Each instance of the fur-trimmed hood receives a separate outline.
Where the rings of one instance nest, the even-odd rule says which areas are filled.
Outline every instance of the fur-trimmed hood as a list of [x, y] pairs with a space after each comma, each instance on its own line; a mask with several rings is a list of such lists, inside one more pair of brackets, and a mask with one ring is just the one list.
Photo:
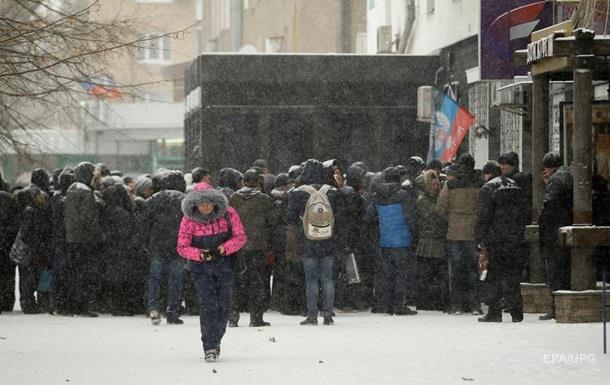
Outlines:
[[[207, 189], [209, 190], [193, 191], [188, 193], [182, 202], [182, 211], [185, 217], [200, 223], [211, 223], [224, 216], [228, 206], [228, 200], [224, 194], [221, 191], [213, 189]], [[197, 209], [197, 205], [202, 203], [213, 203], [215, 207], [214, 211], [208, 215], [201, 214]]]

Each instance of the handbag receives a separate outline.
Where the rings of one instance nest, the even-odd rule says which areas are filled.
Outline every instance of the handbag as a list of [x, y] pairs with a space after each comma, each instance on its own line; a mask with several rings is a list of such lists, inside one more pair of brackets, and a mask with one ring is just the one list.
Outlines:
[[43, 270], [40, 277], [37, 290], [40, 292], [47, 292], [51, 291], [54, 285], [54, 276], [52, 271], [50, 270]]
[[9, 254], [9, 258], [17, 265], [25, 265], [29, 264], [30, 260], [29, 246], [23, 241], [22, 230], [21, 227], [14, 241]]

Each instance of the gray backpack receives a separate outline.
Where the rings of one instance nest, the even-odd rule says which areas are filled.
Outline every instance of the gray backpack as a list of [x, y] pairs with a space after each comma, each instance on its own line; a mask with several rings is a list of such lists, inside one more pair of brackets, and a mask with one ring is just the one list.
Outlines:
[[318, 190], [311, 186], [307, 185], [300, 186], [297, 190], [306, 192], [310, 194], [309, 198], [306, 204], [302, 220], [305, 237], [310, 240], [325, 240], [332, 237], [334, 224], [334, 214], [329, 200], [327, 194], [331, 187], [325, 184]]

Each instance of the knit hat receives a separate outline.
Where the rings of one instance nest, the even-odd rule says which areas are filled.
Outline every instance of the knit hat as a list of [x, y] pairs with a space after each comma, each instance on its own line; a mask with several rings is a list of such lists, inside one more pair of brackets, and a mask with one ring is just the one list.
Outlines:
[[244, 175], [244, 180], [243, 178], [244, 184], [248, 187], [261, 187], [262, 185], [262, 176], [260, 171], [256, 168], [251, 168], [245, 172]]
[[500, 175], [501, 173], [500, 164], [497, 162], [493, 160], [489, 161], [483, 166], [482, 171], [483, 174], [492, 174], [493, 176], [492, 178]]
[[463, 153], [465, 154], [460, 155], [457, 161], [457, 164], [465, 166], [468, 168], [473, 169], [475, 165], [475, 161], [473, 156], [472, 155], [468, 153]]
[[556, 168], [562, 166], [561, 156], [556, 152], [547, 152], [549, 153], [545, 154], [542, 160], [543, 167], [550, 168]]
[[507, 164], [513, 167], [518, 167], [519, 165], [519, 157], [517, 153], [515, 152], [507, 152], [509, 153], [502, 154], [499, 158], [498, 160], [499, 164]]

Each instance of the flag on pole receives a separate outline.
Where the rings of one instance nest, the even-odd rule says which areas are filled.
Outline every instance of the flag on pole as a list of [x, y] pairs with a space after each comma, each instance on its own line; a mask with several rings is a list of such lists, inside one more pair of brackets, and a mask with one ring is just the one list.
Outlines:
[[82, 82], [81, 81], [81, 86], [90, 94], [98, 98], [115, 99], [123, 97], [123, 92], [113, 79], [108, 75], [101, 75], [99, 76], [93, 77]]
[[435, 106], [435, 112], [431, 123], [430, 136], [430, 145], [428, 155], [428, 160], [435, 159], [443, 161], [452, 161], [455, 157], [459, 147], [474, 120], [473, 115], [459, 105], [449, 96], [436, 91], [434, 96]]

